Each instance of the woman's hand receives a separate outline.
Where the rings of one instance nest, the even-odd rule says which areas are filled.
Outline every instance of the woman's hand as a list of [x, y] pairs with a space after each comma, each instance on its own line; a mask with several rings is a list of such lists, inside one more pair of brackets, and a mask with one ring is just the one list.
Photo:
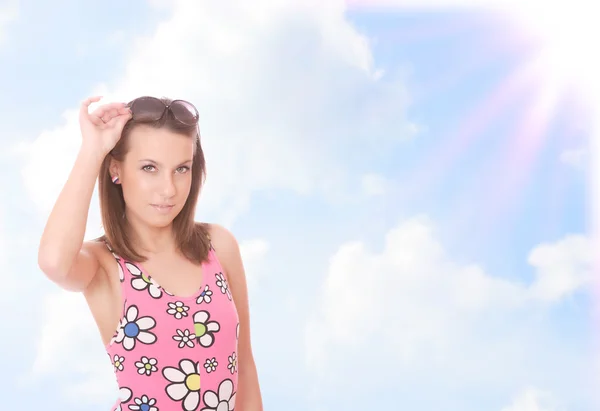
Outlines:
[[98, 151], [105, 156], [113, 149], [121, 137], [122, 131], [126, 123], [132, 116], [130, 109], [123, 103], [111, 103], [102, 105], [97, 108], [90, 114], [89, 109], [90, 104], [100, 101], [101, 97], [97, 96], [88, 98], [81, 103], [79, 117], [80, 127], [82, 135], [83, 145], [91, 147], [94, 151]]

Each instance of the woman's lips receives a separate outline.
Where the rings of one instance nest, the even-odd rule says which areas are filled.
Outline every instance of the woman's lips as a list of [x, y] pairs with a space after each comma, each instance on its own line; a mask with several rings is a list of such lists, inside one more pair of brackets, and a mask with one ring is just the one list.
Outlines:
[[162, 213], [167, 213], [171, 211], [173, 209], [174, 205], [170, 204], [152, 204], [152, 208], [153, 207], [158, 211]]

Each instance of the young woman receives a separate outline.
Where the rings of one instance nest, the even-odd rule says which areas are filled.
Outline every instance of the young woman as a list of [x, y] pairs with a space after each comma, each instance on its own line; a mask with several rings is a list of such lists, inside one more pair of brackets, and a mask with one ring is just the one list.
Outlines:
[[[244, 270], [237, 241], [229, 231], [218, 225], [194, 222], [195, 207], [205, 174], [205, 163], [198, 130], [198, 111], [187, 101], [140, 97], [127, 104], [117, 103], [105, 104], [89, 114], [89, 105], [101, 99], [95, 96], [81, 103], [80, 116], [82, 144], [71, 173], [50, 215], [39, 246], [39, 266], [48, 278], [66, 290], [83, 292], [115, 371], [120, 394], [111, 410], [162, 411], [198, 410], [239, 411], [262, 411], [262, 401], [251, 345], [247, 289]], [[92, 192], [97, 178], [104, 233], [102, 237], [93, 241], [83, 241]]]

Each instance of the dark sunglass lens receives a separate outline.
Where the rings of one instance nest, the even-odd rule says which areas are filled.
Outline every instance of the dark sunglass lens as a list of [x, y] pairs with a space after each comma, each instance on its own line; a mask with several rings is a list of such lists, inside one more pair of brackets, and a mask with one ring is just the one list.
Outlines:
[[173, 115], [177, 120], [184, 124], [189, 125], [194, 125], [197, 121], [199, 116], [197, 111], [195, 107], [191, 103], [181, 100], [177, 100], [172, 103], [170, 107]]
[[165, 108], [165, 104], [160, 100], [156, 98], [152, 97], [142, 97], [133, 101], [131, 107], [132, 112], [134, 120], [141, 121], [158, 121], [162, 116], [164, 112]]

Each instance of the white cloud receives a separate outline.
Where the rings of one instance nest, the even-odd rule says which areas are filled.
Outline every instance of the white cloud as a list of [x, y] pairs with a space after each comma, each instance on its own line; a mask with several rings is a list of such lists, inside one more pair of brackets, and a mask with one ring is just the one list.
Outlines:
[[579, 169], [584, 167], [587, 157], [587, 151], [581, 148], [579, 149], [572, 149], [563, 151], [560, 155], [560, 161], [565, 164]]
[[363, 175], [361, 179], [361, 184], [363, 192], [366, 196], [377, 196], [385, 194], [387, 190], [388, 181], [383, 175], [375, 173], [368, 173]]
[[[512, 307], [524, 303], [525, 293], [520, 287], [506, 281], [488, 276], [477, 266], [459, 266], [449, 259], [440, 243], [434, 237], [432, 224], [425, 216], [419, 216], [402, 224], [387, 234], [383, 254], [375, 254], [365, 248], [363, 243], [344, 244], [332, 258], [326, 279], [323, 285], [321, 303], [315, 311], [319, 314], [308, 327], [322, 329], [332, 345], [324, 346], [309, 339], [308, 351], [312, 362], [320, 362], [324, 355], [320, 351], [341, 343], [354, 346], [365, 342], [367, 337], [375, 333], [386, 333], [386, 342], [395, 347], [400, 356], [408, 360], [418, 351], [426, 351], [431, 341], [441, 341], [452, 336], [452, 328], [457, 317], [467, 318], [500, 305]], [[356, 323], [365, 324], [358, 335], [355, 328]], [[388, 323], [396, 326], [392, 329], [383, 326]]]
[[554, 399], [551, 394], [534, 388], [528, 388], [516, 398], [510, 406], [504, 408], [500, 411], [558, 411], [558, 408]]
[[19, 13], [18, 0], [9, 0], [0, 3], [0, 46], [6, 40], [5, 36], [5, 32], [8, 25], [12, 23], [18, 18]]
[[593, 257], [591, 240], [582, 235], [569, 235], [559, 241], [551, 244], [547, 243], [538, 245], [529, 255], [528, 262], [536, 269], [535, 273], [536, 279], [529, 289], [531, 296], [537, 299], [549, 302], [555, 302], [579, 289], [584, 286], [591, 284], [593, 277], [591, 261]]
[[6, 312], [14, 307], [15, 301], [22, 292], [25, 292], [21, 279], [22, 273], [14, 268], [19, 267], [10, 260], [13, 256], [14, 246], [21, 238], [7, 229], [7, 214], [5, 208], [0, 205], [0, 279], [2, 286], [6, 293], [0, 304], [0, 308]]
[[29, 384], [31, 379], [59, 378], [66, 383], [60, 388], [66, 399], [75, 402], [85, 401], [90, 404], [106, 401], [116, 397], [116, 387], [110, 361], [107, 357], [91, 313], [82, 294], [59, 290], [45, 296], [43, 301], [42, 316], [43, 325], [37, 343], [35, 356], [32, 369], [20, 377], [20, 385]]
[[269, 249], [269, 243], [263, 239], [253, 239], [245, 241], [240, 244], [240, 250], [246, 274], [249, 289], [256, 287], [256, 286], [260, 279], [264, 268], [262, 264]]
[[[64, 111], [63, 117], [65, 122], [64, 126], [50, 131], [45, 131], [33, 142], [21, 142], [11, 148], [17, 156], [24, 156], [26, 160], [26, 166], [22, 168], [21, 175], [26, 192], [39, 211], [40, 215], [40, 221], [46, 221], [59, 194], [68, 177], [77, 155], [81, 142], [81, 137], [79, 133], [78, 112], [75, 108]], [[98, 195], [96, 186], [91, 201], [90, 212], [88, 216], [85, 239], [95, 238], [102, 234]]]
[[[428, 11], [438, 11], [441, 9], [466, 9], [481, 8], [508, 11], [513, 11], [526, 8], [539, 8], [547, 5], [547, 2], [540, 0], [529, 0], [525, 2], [518, 0], [346, 0], [347, 5], [352, 8], [364, 8], [368, 9], [379, 8], [391, 8], [415, 10]], [[569, 3], [569, 7], [585, 6], [588, 5], [587, 0], [573, 0], [573, 2]]]
[[[412, 136], [415, 126], [408, 123], [402, 116], [408, 100], [401, 76], [379, 78], [366, 38], [359, 34], [344, 18], [342, 2], [328, 2], [328, 8], [308, 2], [281, 1], [232, 7], [180, 0], [168, 20], [160, 24], [154, 34], [146, 38], [132, 39], [126, 70], [121, 80], [110, 86], [100, 85], [91, 94], [101, 93], [108, 99], [125, 100], [141, 94], [165, 95], [189, 99], [197, 104], [201, 113], [201, 130], [208, 163], [208, 178], [198, 213], [229, 225], [248, 207], [253, 191], [267, 189], [287, 189], [302, 193], [316, 192], [329, 193], [332, 187], [339, 187], [346, 177], [344, 163], [345, 153], [338, 148], [361, 150], [365, 152], [383, 150], [405, 137]], [[67, 111], [63, 125], [44, 133], [26, 149], [25, 187], [43, 210], [49, 210], [69, 170], [80, 137], [75, 111]], [[54, 158], [64, 159], [57, 168]]]
[[522, 361], [533, 361], [528, 356], [543, 356], [548, 342], [535, 336], [544, 334], [538, 322], [536, 329], [530, 329], [536, 313], [543, 309], [546, 303], [553, 303], [584, 286], [591, 268], [591, 248], [583, 236], [570, 236], [555, 243], [539, 245], [530, 253], [529, 262], [535, 271], [535, 278], [531, 284], [488, 274], [477, 264], [457, 264], [436, 238], [434, 225], [427, 217], [418, 216], [402, 223], [387, 234], [384, 249], [378, 254], [359, 242], [344, 244], [333, 257], [318, 300], [307, 323], [305, 336], [308, 367], [318, 376], [331, 382], [343, 378], [348, 365], [345, 361], [369, 350], [371, 367], [383, 360], [389, 367], [401, 366], [402, 372], [398, 376], [423, 372], [431, 379], [461, 370], [460, 377], [451, 377], [456, 384], [459, 379], [467, 385], [481, 381], [482, 376], [497, 383], [518, 382]]
[[[10, 215], [7, 211], [7, 204], [3, 204], [0, 208], [0, 279], [3, 289], [7, 292], [0, 306], [3, 307], [5, 303], [8, 309], [14, 302], [20, 298], [21, 293], [27, 291], [27, 285], [23, 280], [23, 272], [18, 269], [26, 264], [19, 264], [18, 253], [21, 249], [23, 240], [23, 234], [16, 231], [8, 224], [15, 221], [9, 221]], [[7, 191], [10, 192], [14, 188], [10, 187]]]
[[428, 11], [451, 8], [495, 7], [505, 7], [518, 4], [517, 0], [429, 0], [345, 0], [349, 7], [356, 8], [399, 8], [404, 9]]

